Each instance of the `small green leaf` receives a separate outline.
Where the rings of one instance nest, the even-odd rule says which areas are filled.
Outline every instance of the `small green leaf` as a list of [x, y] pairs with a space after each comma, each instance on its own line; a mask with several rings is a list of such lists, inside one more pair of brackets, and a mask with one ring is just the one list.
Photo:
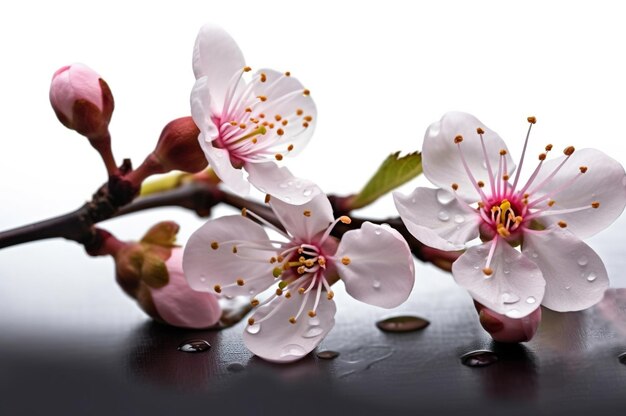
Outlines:
[[153, 288], [160, 288], [166, 286], [169, 281], [169, 273], [164, 261], [156, 255], [146, 254], [144, 258], [144, 261], [142, 266], [141, 275], [142, 280], [149, 286]]
[[369, 205], [385, 194], [414, 178], [422, 173], [422, 167], [421, 152], [415, 152], [399, 157], [400, 152], [393, 153], [383, 162], [374, 175], [360, 192], [349, 202], [349, 209], [357, 209]]

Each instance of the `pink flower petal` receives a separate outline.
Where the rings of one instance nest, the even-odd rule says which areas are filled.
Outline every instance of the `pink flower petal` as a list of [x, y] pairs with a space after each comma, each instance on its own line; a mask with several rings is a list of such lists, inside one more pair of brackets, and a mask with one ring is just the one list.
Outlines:
[[385, 308], [393, 308], [404, 302], [408, 297], [414, 285], [414, 268], [413, 259], [409, 248], [403, 237], [395, 230], [388, 226], [376, 225], [366, 221], [359, 230], [351, 230], [343, 235], [336, 254], [337, 261], [335, 262], [340, 278], [344, 283], [349, 294], [356, 299], [369, 304]]
[[310, 201], [316, 196], [321, 194], [321, 191], [316, 184], [308, 180], [294, 177], [286, 166], [279, 167], [273, 162], [265, 162], [263, 163], [246, 163], [245, 168], [248, 173], [248, 181], [257, 188], [266, 194], [270, 194], [272, 198], [282, 200], [289, 204], [302, 206], [301, 205]]
[[269, 304], [261, 307], [254, 313], [253, 318], [258, 322], [270, 313], [274, 314], [265, 321], [247, 326], [243, 335], [244, 343], [251, 352], [267, 361], [283, 363], [299, 360], [319, 345], [326, 335], [333, 327], [335, 322], [334, 317], [336, 310], [334, 301], [322, 297], [317, 308], [317, 315], [312, 318], [307, 315], [305, 311], [312, 310], [316, 297], [312, 295], [308, 297], [303, 313], [294, 325], [289, 322], [289, 318], [295, 316], [300, 308], [303, 300], [302, 295], [296, 294], [290, 298], [278, 297]]
[[[589, 209], [576, 212], [542, 217], [539, 222], [548, 225], [555, 224], [560, 221], [565, 221], [568, 226], [568, 230], [581, 239], [589, 237], [604, 229], [616, 220], [623, 211], [626, 204], [626, 175], [623, 167], [616, 161], [602, 152], [595, 149], [582, 149], [575, 152], [555, 176], [540, 190], [542, 194], [557, 190], [565, 185], [564, 189], [551, 197], [557, 202], [551, 207], [552, 211], [584, 207]], [[565, 156], [545, 162], [533, 185], [538, 186], [543, 180], [547, 178], [562, 161]], [[572, 183], [568, 185], [572, 178], [580, 174], [580, 166], [585, 166], [589, 169]], [[590, 208], [593, 202], [600, 202], [598, 209]], [[547, 199], [540, 207], [547, 207]]]
[[270, 204], [276, 215], [287, 231], [297, 241], [309, 243], [314, 243], [314, 237], [327, 229], [330, 223], [334, 220], [332, 208], [328, 199], [325, 194], [319, 194], [310, 201], [302, 205], [293, 205], [274, 198], [270, 199]]
[[[253, 296], [266, 289], [275, 281], [272, 272], [275, 265], [269, 263], [270, 258], [276, 255], [276, 251], [263, 228], [249, 219], [240, 215], [220, 217], [214, 220], [210, 220], [196, 231], [190, 238], [185, 248], [183, 263], [185, 274], [190, 286], [195, 290], [214, 293], [216, 284], [220, 286], [222, 294], [228, 296], [236, 296], [240, 295]], [[239, 279], [243, 279], [244, 285], [236, 284]]]
[[609, 283], [606, 269], [600, 257], [586, 244], [577, 238], [573, 233], [556, 227], [542, 232], [526, 233], [524, 237], [523, 253], [539, 266], [546, 282], [546, 291], [542, 303], [545, 306], [556, 311], [562, 312], [583, 310], [599, 302], [603, 297]]
[[166, 264], [169, 274], [169, 281], [167, 285], [158, 289], [150, 288], [152, 299], [159, 315], [170, 325], [187, 328], [206, 328], [216, 323], [222, 314], [216, 295], [195, 291], [190, 288], [183, 272], [183, 248], [174, 248]]
[[[472, 115], [459, 112], [445, 113], [441, 120], [430, 125], [425, 134], [422, 152], [423, 168], [424, 174], [432, 183], [448, 191], [453, 183], [459, 184], [457, 193], [466, 200], [474, 202], [480, 199], [465, 170], [456, 144], [453, 142], [456, 136], [461, 135], [464, 139], [460, 146], [466, 161], [476, 181], [482, 181], [489, 186], [490, 180], [486, 166], [480, 138], [476, 131], [479, 126], [485, 132], [483, 136], [488, 156], [494, 175], [497, 174], [498, 163], [500, 158], [499, 150], [507, 150], [506, 144], [500, 137]], [[506, 157], [509, 176], [514, 170], [515, 166], [507, 151]]]
[[[468, 290], [475, 300], [497, 313], [516, 319], [525, 317], [538, 308], [544, 296], [545, 282], [540, 269], [531, 259], [521, 253], [502, 240], [493, 240], [478, 246], [470, 247], [452, 266], [453, 277], [458, 284]], [[498, 241], [490, 266], [493, 272], [490, 276], [486, 276], [483, 271], [491, 247], [494, 241]]]
[[193, 68], [196, 79], [203, 77], [207, 77], [207, 83], [210, 90], [211, 97], [215, 104], [220, 105], [224, 103], [227, 89], [232, 83], [233, 75], [244, 68], [245, 64], [243, 54], [232, 37], [220, 27], [212, 24], [205, 24], [198, 33], [194, 47], [193, 56]]
[[530, 314], [520, 319], [514, 319], [494, 312], [480, 304], [475, 304], [480, 317], [480, 322], [483, 327], [491, 336], [493, 340], [505, 343], [517, 343], [530, 341], [534, 336], [541, 321], [542, 313], [541, 308], [538, 308]]
[[393, 193], [395, 204], [402, 220], [413, 236], [428, 246], [442, 250], [453, 251], [464, 249], [466, 243], [478, 237], [480, 217], [475, 210], [470, 210], [468, 206], [464, 207], [455, 199], [453, 194], [443, 189], [420, 188], [415, 189], [411, 194], [405, 196], [397, 192]]

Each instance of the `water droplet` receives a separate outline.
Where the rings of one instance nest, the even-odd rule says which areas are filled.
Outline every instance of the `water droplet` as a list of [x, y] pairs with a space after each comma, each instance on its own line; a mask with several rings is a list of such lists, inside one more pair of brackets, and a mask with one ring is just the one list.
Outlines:
[[522, 314], [521, 313], [519, 310], [515, 309], [511, 309], [505, 313], [505, 317], [506, 316], [510, 318], [516, 319], [520, 318]]
[[376, 326], [381, 330], [387, 332], [409, 332], [421, 330], [427, 327], [431, 323], [427, 320], [416, 316], [410, 316], [398, 316], [389, 318], [376, 322]]
[[487, 169], [487, 165], [485, 161], [483, 161], [482, 164], [483, 169]]
[[302, 188], [303, 185], [301, 181], [296, 181], [295, 188], [298, 189]]
[[536, 298], [532, 296], [530, 296], [526, 299], [526, 303], [531, 304], [537, 303], [536, 302]]
[[520, 299], [516, 294], [508, 293], [510, 292], [505, 292], [501, 295], [501, 299], [502, 303], [507, 304], [513, 304], [517, 303]]
[[178, 346], [178, 350], [184, 352], [194, 353], [207, 351], [212, 347], [207, 341], [200, 339], [192, 339], [183, 342]]
[[279, 186], [280, 188], [284, 189], [288, 187], [288, 184], [286, 183], [280, 183]]
[[249, 325], [246, 329], [247, 332], [253, 335], [259, 333], [261, 329], [261, 325], [257, 323], [256, 323], [252, 325]]
[[508, 269], [506, 269], [502, 272], [505, 274], [510, 274], [510, 270]]
[[319, 326], [321, 322], [320, 321], [318, 317], [312, 317], [314, 318], [310, 318], [308, 323], [312, 326]]
[[480, 268], [480, 266], [478, 265], [476, 265], [472, 267], [476, 270], [479, 270]]
[[306, 352], [302, 346], [295, 344], [289, 344], [282, 348], [280, 357], [285, 357], [289, 356], [300, 357], [306, 355]]
[[382, 234], [382, 230], [380, 228], [376, 228], [374, 232], [376, 235], [380, 235]]
[[578, 264], [581, 266], [586, 266], [588, 264], [588, 260], [587, 256], [582, 255], [578, 260]]
[[417, 202], [416, 198], [412, 198], [411, 201], [411, 203], [415, 204]]
[[337, 358], [340, 354], [339, 352], [330, 350], [323, 350], [325, 351], [320, 351], [316, 353], [316, 356], [321, 359], [329, 360], [332, 359]]
[[587, 277], [587, 281], [592, 282], [596, 280], [597, 278], [597, 274], [593, 272], [591, 272]]
[[205, 277], [201, 277], [200, 280], [202, 283], [205, 283], [207, 279]]
[[380, 281], [376, 280], [374, 280], [372, 286], [375, 289], [380, 289], [381, 285]]
[[534, 258], [538, 258], [538, 253], [534, 252], [533, 252], [531, 256]]
[[494, 352], [486, 350], [475, 350], [477, 351], [472, 351], [465, 354], [460, 357], [462, 364], [471, 367], [482, 367], [491, 365], [498, 361], [498, 356]]
[[288, 181], [287, 184], [289, 186], [293, 186], [293, 181]]
[[620, 363], [626, 365], [626, 351], [618, 356], [618, 359]]
[[450, 202], [454, 200], [454, 195], [450, 192], [447, 191], [443, 189], [439, 189], [437, 192], [436, 197], [439, 203], [443, 204], [441, 205], [446, 205], [450, 203]]
[[434, 123], [429, 126], [428, 130], [428, 134], [430, 137], [434, 137], [438, 135], [440, 131], [440, 124], [442, 123], [438, 122], [440, 123]]
[[377, 363], [389, 358], [394, 352], [391, 347], [384, 345], [373, 345], [371, 346], [360, 347], [354, 350], [342, 352], [342, 357], [337, 361], [336, 366], [339, 378], [343, 378], [367, 370]]
[[456, 216], [455, 214], [454, 221], [455, 223], [460, 224], [464, 222], [465, 220], [465, 218], [461, 215], [457, 214]]
[[307, 189], [303, 190], [303, 195], [306, 197], [310, 196], [311, 194], [312, 196], [313, 190], [310, 188], [305, 188]]
[[439, 220], [444, 221], [448, 221], [449, 219], [449, 214], [445, 211], [440, 211], [438, 215]]
[[571, 288], [571, 286], [566, 286], [565, 288], [566, 290], [570, 290]]
[[318, 336], [324, 332], [323, 328], [322, 328], [318, 326], [311, 326], [303, 336], [305, 338], [313, 338]]
[[285, 196], [284, 199], [286, 202], [290, 202], [291, 200], [291, 198], [287, 196]]
[[227, 366], [227, 370], [231, 372], [236, 373], [241, 372], [245, 370], [245, 368], [242, 364], [238, 363], [232, 363]]

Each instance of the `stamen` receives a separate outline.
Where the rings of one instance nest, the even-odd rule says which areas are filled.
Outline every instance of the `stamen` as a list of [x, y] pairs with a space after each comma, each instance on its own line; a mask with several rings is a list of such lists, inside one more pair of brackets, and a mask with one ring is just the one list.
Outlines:
[[[287, 233], [269, 222], [260, 216], [251, 211], [247, 210], [244, 206], [244, 208], [242, 208], [242, 215], [245, 216], [249, 215], [255, 219], [262, 224], [275, 231], [284, 237], [289, 240], [291, 240], [291, 239]], [[281, 261], [283, 260], [279, 260], [279, 262]]]
[[217, 241], [212, 241], [210, 245], [213, 250], [217, 250], [219, 247], [219, 245]]
[[587, 172], [588, 168], [589, 167], [584, 166], [580, 166], [579, 168], [580, 172], [584, 174], [585, 173]]
[[265, 202], [267, 205], [270, 202], [271, 196], [270, 194], [266, 194], [265, 199], [264, 203]]
[[567, 223], [564, 221], [559, 221], [557, 224], [560, 226], [558, 227], [565, 228], [567, 227]]
[[528, 123], [529, 121], [529, 126], [525, 140], [522, 153], [517, 169], [516, 175], [512, 186], [512, 190], [515, 191], [518, 183], [523, 164], [524, 160], [530, 133], [532, 128], [532, 125], [536, 123], [536, 118], [533, 116], [527, 118]]
[[[492, 269], [490, 268], [491, 262], [499, 239], [497, 236], [493, 238], [489, 253], [487, 258], [485, 267], [483, 270], [483, 272], [487, 271], [491, 271], [493, 273]], [[488, 276], [491, 274], [484, 273]]]
[[342, 264], [347, 265], [349, 265], [351, 262], [350, 258], [346, 256], [344, 256], [341, 260]]
[[259, 303], [260, 303], [258, 299], [255, 298], [251, 300], [251, 306], [255, 307], [259, 305]]
[[218, 284], [217, 283], [214, 287], [214, 291], [219, 294], [220, 293], [222, 292], [221, 286]]
[[243, 279], [240, 278], [236, 280], [237, 285], [240, 286], [244, 286], [245, 282]]
[[454, 183], [451, 186], [451, 187], [454, 191], [458, 190], [459, 186], [458, 184]]
[[591, 206], [593, 206], [591, 207], [595, 209], [599, 208], [600, 204], [601, 203], [597, 201], [593, 201], [595, 202], [592, 202]]
[[304, 216], [306, 217], [310, 217], [311, 215], [311, 211], [309, 210], [305, 210], [303, 213]]
[[564, 149], [563, 153], [567, 156], [571, 156], [574, 153], [575, 149], [573, 146], [568, 146], [568, 147]]
[[251, 317], [248, 320], [248, 325], [254, 325], [255, 321], [255, 319]]
[[477, 133], [479, 134], [481, 142], [481, 146], [483, 151], [483, 155], [487, 169], [490, 183], [492, 195], [496, 193], [494, 180], [493, 171], [487, 153], [486, 147], [483, 136], [484, 131], [481, 127], [477, 128]]

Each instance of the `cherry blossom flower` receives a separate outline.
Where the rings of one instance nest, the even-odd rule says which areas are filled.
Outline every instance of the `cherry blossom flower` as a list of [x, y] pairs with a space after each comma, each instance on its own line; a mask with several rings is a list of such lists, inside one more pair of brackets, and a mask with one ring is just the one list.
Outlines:
[[600, 231], [612, 223], [622, 212], [626, 203], [626, 179], [623, 167], [604, 153], [593, 149], [576, 150], [571, 146], [565, 148], [562, 156], [547, 161], [547, 155], [554, 147], [548, 144], [525, 184], [519, 180], [532, 125], [537, 121], [529, 116], [529, 127], [517, 173], [504, 141], [469, 113], [447, 113], [426, 131], [423, 147], [423, 165], [425, 177], [442, 189], [417, 188], [411, 195], [394, 194], [396, 206], [408, 230], [425, 245], [444, 250], [461, 250], [472, 240], [479, 236], [484, 243], [470, 247], [452, 266], [453, 276], [457, 283], [468, 290], [475, 300], [498, 314], [513, 318], [523, 318], [535, 311], [540, 304], [556, 311], [575, 311], [587, 308], [601, 300], [608, 285], [607, 271], [599, 256], [581, 240]]
[[309, 91], [289, 72], [281, 72], [271, 69], [263, 69], [256, 71], [249, 81], [244, 80], [252, 70], [245, 63], [242, 52], [228, 33], [215, 25], [206, 25], [201, 28], [196, 40], [193, 57], [193, 68], [196, 79], [191, 95], [191, 108], [193, 120], [200, 130], [199, 140], [209, 164], [224, 183], [240, 194], [248, 194], [250, 185], [244, 178], [242, 169], [248, 173], [247, 180], [263, 192], [293, 204], [301, 204], [308, 201], [320, 192], [316, 185], [306, 180], [295, 178], [285, 166], [279, 167], [276, 163], [285, 157], [294, 155], [304, 148], [313, 133], [317, 116], [316, 108]]
[[[340, 279], [344, 282], [347, 292], [356, 299], [382, 308], [394, 308], [406, 300], [414, 284], [414, 267], [409, 247], [401, 235], [389, 226], [364, 222], [360, 229], [347, 231], [339, 241], [329, 234], [338, 222], [349, 223], [350, 219], [344, 216], [334, 220], [330, 203], [323, 193], [306, 203], [297, 207], [272, 198], [269, 204], [286, 231], [272, 226], [256, 214], [246, 211], [244, 216], [228, 216], [209, 221], [192, 235], [186, 247], [183, 262], [184, 271], [191, 287], [197, 291], [213, 292], [227, 296], [253, 296], [252, 304], [257, 307], [244, 332], [244, 342], [253, 353], [268, 361], [287, 362], [298, 360], [315, 348], [333, 327], [336, 309], [331, 285]], [[268, 226], [283, 237], [286, 241], [271, 241], [263, 227], [246, 217], [247, 215]], [[267, 299], [260, 301], [255, 296], [276, 284], [276, 290]]]

